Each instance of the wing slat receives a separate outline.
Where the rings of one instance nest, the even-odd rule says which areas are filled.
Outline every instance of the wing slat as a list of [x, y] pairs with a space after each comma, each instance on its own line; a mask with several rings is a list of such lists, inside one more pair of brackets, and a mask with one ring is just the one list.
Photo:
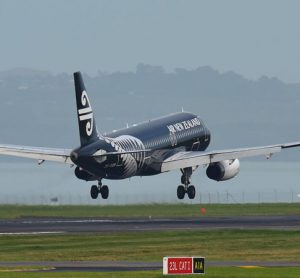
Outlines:
[[161, 171], [163, 172], [197, 166], [204, 165], [225, 160], [237, 159], [242, 158], [258, 156], [265, 156], [269, 157], [273, 154], [281, 152], [282, 149], [297, 147], [300, 147], [300, 142], [293, 143], [288, 143], [279, 145], [263, 146], [259, 147], [245, 148], [226, 150], [221, 151], [203, 152], [198, 151], [180, 152], [175, 154], [163, 161], [161, 167]]
[[17, 145], [0, 145], [0, 155], [6, 155], [20, 157], [35, 159], [39, 161], [45, 161], [43, 160], [51, 161], [60, 162], [68, 164], [73, 164], [73, 163], [70, 158], [70, 156], [71, 150], [67, 149], [42, 148], [38, 147], [21, 146]]

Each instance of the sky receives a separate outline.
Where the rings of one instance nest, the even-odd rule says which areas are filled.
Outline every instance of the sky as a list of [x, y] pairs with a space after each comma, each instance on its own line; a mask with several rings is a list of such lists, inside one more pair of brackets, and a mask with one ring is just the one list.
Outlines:
[[168, 73], [176, 68], [194, 69], [200, 66], [210, 66], [222, 72], [233, 71], [242, 75], [249, 79], [257, 79], [264, 75], [277, 78], [290, 83], [300, 83], [300, 15], [300, 1], [254, 0], [247, 1], [243, 0], [212, 0], [206, 1], [180, 0], [158, 1], [130, 0], [110, 1], [98, 0], [0, 0], [0, 71], [21, 67], [52, 71], [52, 73], [71, 72], [79, 70], [95, 76], [99, 70], [106, 72], [125, 71], [135, 71], [137, 63], [143, 63], [163, 66]]

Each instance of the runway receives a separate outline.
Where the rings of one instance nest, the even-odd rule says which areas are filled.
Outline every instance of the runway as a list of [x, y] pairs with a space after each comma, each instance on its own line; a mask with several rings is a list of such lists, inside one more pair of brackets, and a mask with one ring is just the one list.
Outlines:
[[289, 230], [300, 230], [300, 215], [298, 216], [266, 216], [244, 217], [210, 217], [188, 218], [172, 218], [168, 219], [162, 218], [153, 219], [149, 218], [145, 219], [139, 218], [126, 219], [82, 218], [23, 218], [11, 220], [0, 220], [0, 235], [19, 234], [41, 234], [64, 233], [92, 233], [115, 232], [145, 231], [184, 230], [207, 230], [230, 229], [266, 229]]
[[[136, 271], [162, 270], [163, 265], [162, 261], [160, 262], [139, 262], [117, 261], [95, 261], [61, 262], [41, 262], [37, 261], [35, 262], [0, 262], [0, 267], [3, 268], [12, 268], [32, 267], [33, 271], [29, 269], [24, 271], [53, 272], [78, 271], [83, 272], [113, 272]], [[206, 260], [205, 264], [207, 268], [208, 267], [277, 267], [300, 267], [300, 261], [289, 261], [283, 262], [269, 261], [265, 262], [259, 261], [210, 261]], [[34, 270], [34, 266], [35, 267], [43, 268], [38, 270]]]

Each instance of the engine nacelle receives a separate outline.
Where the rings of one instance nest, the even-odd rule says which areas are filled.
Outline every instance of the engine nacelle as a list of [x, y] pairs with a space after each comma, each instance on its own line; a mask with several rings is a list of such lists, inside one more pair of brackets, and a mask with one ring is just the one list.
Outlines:
[[76, 167], [75, 170], [75, 174], [77, 178], [82, 180], [89, 181], [96, 180], [96, 178], [92, 175], [87, 172], [81, 168], [80, 167]]
[[233, 178], [239, 173], [240, 169], [240, 163], [238, 159], [233, 159], [235, 160], [226, 160], [219, 162], [213, 163], [209, 165], [206, 171], [208, 178], [218, 181], [223, 181], [228, 180]]

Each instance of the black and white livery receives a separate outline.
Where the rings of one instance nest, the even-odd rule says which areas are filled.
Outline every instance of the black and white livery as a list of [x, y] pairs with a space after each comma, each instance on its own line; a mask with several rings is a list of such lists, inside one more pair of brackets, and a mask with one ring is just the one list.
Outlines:
[[47, 160], [61, 162], [76, 166], [75, 173], [77, 178], [87, 181], [97, 181], [98, 185], [92, 185], [90, 193], [92, 198], [96, 199], [99, 194], [106, 200], [109, 195], [109, 186], [101, 184], [104, 179], [123, 179], [135, 176], [150, 176], [173, 170], [181, 170], [181, 184], [177, 188], [177, 197], [182, 200], [186, 194], [190, 199], [194, 198], [196, 193], [195, 186], [191, 184], [191, 178], [194, 171], [201, 165], [207, 166], [206, 173], [209, 178], [218, 181], [228, 180], [236, 176], [240, 169], [240, 163], [238, 159], [242, 158], [262, 155], [268, 157], [286, 148], [299, 147], [300, 142], [280, 144], [276, 145], [218, 151], [206, 151], [210, 142], [210, 132], [203, 122], [198, 116], [191, 113], [182, 112], [173, 114], [152, 120], [105, 135], [98, 132], [90, 100], [84, 85], [80, 72], [75, 72], [74, 76], [80, 141], [81, 145], [74, 150], [31, 147], [10, 145], [0, 145], [0, 154], [37, 159], [40, 164]]

